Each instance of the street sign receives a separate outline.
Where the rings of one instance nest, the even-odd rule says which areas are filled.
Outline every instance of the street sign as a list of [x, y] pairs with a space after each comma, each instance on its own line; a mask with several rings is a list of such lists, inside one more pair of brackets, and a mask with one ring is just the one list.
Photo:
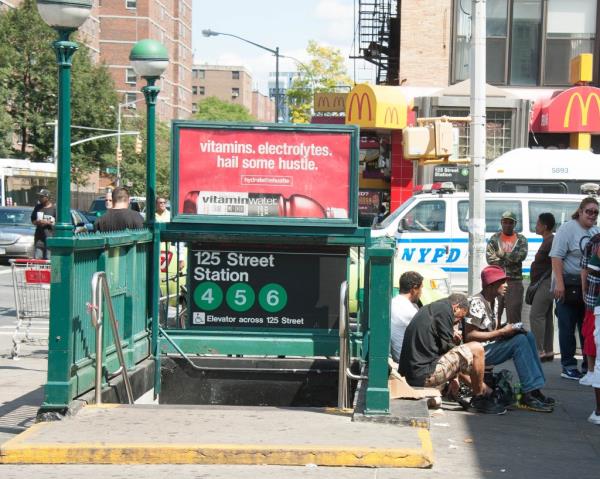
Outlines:
[[338, 328], [339, 304], [339, 289], [346, 276], [346, 254], [308, 253], [255, 250], [218, 250], [204, 249], [199, 245], [193, 245], [189, 252], [188, 284], [190, 284], [190, 327], [195, 329], [228, 328], [325, 329], [329, 330]]
[[117, 172], [117, 168], [115, 167], [106, 167], [105, 170], [106, 173], [109, 174], [116, 174]]

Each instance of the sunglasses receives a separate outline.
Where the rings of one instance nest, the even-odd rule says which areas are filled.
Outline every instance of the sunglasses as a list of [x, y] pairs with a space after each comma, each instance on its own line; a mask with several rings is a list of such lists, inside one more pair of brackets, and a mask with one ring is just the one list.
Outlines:
[[586, 209], [585, 208], [584, 213], [590, 216], [598, 216], [599, 212], [599, 210], [597, 209]]

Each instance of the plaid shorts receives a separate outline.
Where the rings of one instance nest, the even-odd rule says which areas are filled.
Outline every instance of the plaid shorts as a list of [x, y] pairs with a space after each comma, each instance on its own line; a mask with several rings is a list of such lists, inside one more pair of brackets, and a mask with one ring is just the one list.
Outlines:
[[471, 350], [464, 344], [456, 347], [449, 351], [440, 358], [433, 372], [429, 377], [425, 379], [424, 387], [436, 387], [441, 386], [455, 377], [460, 372], [470, 374], [473, 362], [473, 356]]

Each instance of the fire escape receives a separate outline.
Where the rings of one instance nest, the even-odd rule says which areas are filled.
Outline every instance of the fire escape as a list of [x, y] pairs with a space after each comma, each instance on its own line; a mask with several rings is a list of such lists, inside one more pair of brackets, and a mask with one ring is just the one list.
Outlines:
[[357, 31], [358, 55], [353, 57], [363, 59], [376, 65], [376, 84], [399, 85], [399, 62], [400, 24], [398, 14], [398, 7], [400, 0], [359, 0], [358, 7], [358, 27]]

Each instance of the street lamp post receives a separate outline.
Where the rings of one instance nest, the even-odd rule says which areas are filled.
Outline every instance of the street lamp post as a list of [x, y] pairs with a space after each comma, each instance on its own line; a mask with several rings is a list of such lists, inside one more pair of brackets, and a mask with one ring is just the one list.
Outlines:
[[58, 32], [59, 39], [53, 43], [59, 71], [58, 80], [58, 137], [57, 160], [57, 218], [55, 229], [57, 237], [69, 237], [73, 235], [70, 217], [70, 205], [71, 135], [70, 125], [71, 119], [71, 75], [72, 57], [78, 47], [77, 43], [69, 41], [70, 35], [82, 25], [89, 16], [92, 6], [92, 0], [37, 0], [37, 7], [41, 17], [50, 26]]
[[272, 49], [265, 46], [246, 39], [242, 37], [232, 34], [220, 32], [213, 31], [209, 29], [203, 29], [202, 32], [203, 36], [207, 37], [220, 35], [233, 37], [267, 51], [275, 55], [276, 60], [275, 81], [275, 122], [278, 123], [279, 121], [279, 92], [280, 94], [279, 85], [279, 60], [280, 56], [279, 51], [279, 47]]
[[142, 89], [147, 105], [146, 158], [146, 196], [147, 202], [145, 223], [153, 231], [153, 249], [149, 262], [150, 284], [148, 295], [152, 320], [152, 344], [155, 363], [155, 397], [157, 397], [160, 387], [160, 369], [158, 360], [160, 353], [158, 349], [158, 330], [159, 326], [158, 317], [159, 283], [158, 252], [160, 248], [160, 239], [157, 224], [155, 220], [156, 198], [156, 154], [155, 131], [156, 125], [155, 112], [157, 99], [160, 89], [155, 84], [167, 67], [168, 63], [168, 53], [165, 47], [158, 41], [146, 39], [137, 42], [131, 50], [129, 58], [137, 74], [146, 79], [147, 83]]

